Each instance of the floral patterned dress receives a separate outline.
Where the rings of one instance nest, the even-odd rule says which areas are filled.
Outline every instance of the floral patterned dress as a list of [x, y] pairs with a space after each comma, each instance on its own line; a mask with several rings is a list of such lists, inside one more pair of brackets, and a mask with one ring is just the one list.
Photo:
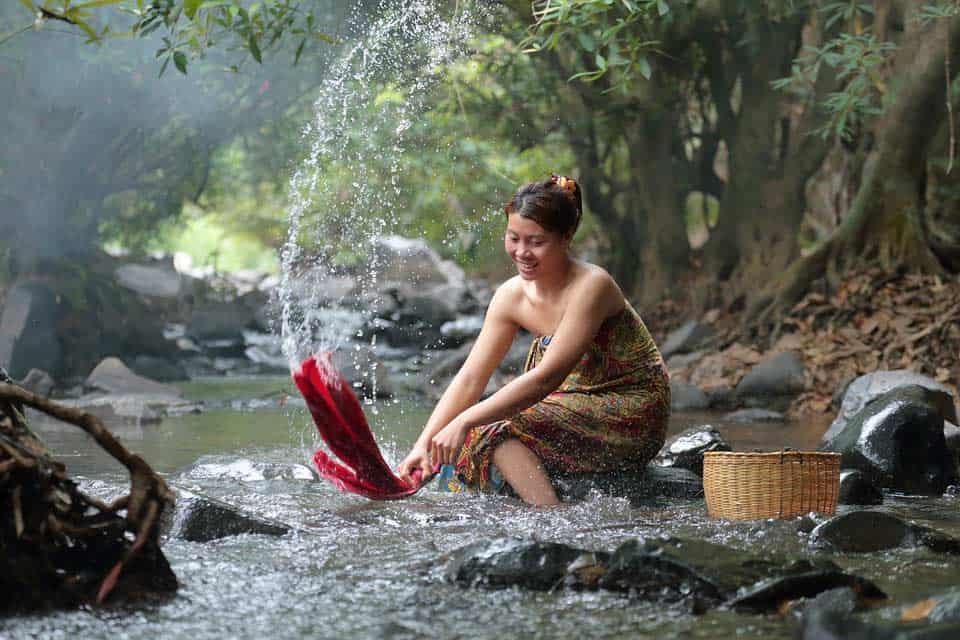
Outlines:
[[[492, 462], [493, 450], [508, 438], [516, 438], [536, 454], [550, 474], [640, 470], [651, 460], [663, 445], [670, 409], [669, 375], [653, 339], [636, 311], [627, 303], [624, 310], [604, 321], [591, 345], [559, 388], [540, 402], [509, 419], [473, 428], [468, 433], [455, 465], [456, 478], [449, 472], [443, 489], [456, 490], [459, 483], [485, 491], [496, 491], [502, 483]], [[537, 366], [550, 344], [550, 335], [534, 338], [525, 366], [525, 372]]]

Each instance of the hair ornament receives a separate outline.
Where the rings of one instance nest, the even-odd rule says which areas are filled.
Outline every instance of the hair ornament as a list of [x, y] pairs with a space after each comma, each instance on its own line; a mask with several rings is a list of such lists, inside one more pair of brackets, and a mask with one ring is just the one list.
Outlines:
[[562, 175], [552, 174], [551, 177], [551, 181], [555, 183], [560, 187], [571, 194], [575, 193], [577, 188], [577, 184], [575, 180], [571, 178]]

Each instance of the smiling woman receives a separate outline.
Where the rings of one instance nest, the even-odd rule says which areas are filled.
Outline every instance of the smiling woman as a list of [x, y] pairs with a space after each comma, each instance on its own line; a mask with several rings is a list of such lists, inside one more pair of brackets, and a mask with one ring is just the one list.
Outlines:
[[[437, 464], [449, 465], [441, 476], [449, 489], [467, 486], [483, 490], [498, 490], [500, 475], [519, 497], [532, 504], [558, 504], [550, 478], [552, 474], [641, 470], [663, 444], [670, 403], [669, 379], [663, 360], [647, 329], [610, 275], [602, 268], [571, 258], [569, 247], [582, 215], [581, 187], [572, 179], [557, 175], [522, 186], [505, 207], [506, 218], [505, 247], [519, 274], [502, 285], [492, 299], [480, 334], [465, 363], [446, 390], [409, 455], [399, 466], [400, 476], [408, 481], [418, 468], [426, 477]], [[535, 334], [523, 374], [481, 402], [481, 393], [521, 327]]]

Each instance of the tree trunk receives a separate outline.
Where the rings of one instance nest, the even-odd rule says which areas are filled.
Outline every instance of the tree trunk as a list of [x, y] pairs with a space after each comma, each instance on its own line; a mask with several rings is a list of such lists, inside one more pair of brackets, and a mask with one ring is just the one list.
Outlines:
[[[897, 55], [888, 93], [892, 98], [876, 127], [878, 146], [865, 166], [863, 181], [855, 197], [849, 214], [833, 234], [808, 256], [798, 260], [750, 308], [750, 315], [762, 319], [770, 312], [793, 303], [803, 295], [813, 280], [826, 275], [836, 282], [844, 271], [877, 262], [886, 267], [899, 267], [928, 272], [943, 272], [943, 267], [931, 249], [924, 228], [927, 155], [938, 128], [946, 116], [945, 60], [949, 52], [951, 69], [956, 69], [960, 59], [960, 18], [926, 25], [907, 14], [907, 30]], [[917, 10], [923, 3], [915, 0], [911, 5]]]

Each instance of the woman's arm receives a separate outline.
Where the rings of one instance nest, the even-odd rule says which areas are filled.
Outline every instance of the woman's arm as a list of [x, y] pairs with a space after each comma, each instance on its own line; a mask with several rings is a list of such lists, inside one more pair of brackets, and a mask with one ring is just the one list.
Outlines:
[[435, 462], [447, 463], [452, 462], [469, 428], [511, 417], [537, 403], [559, 387], [576, 365], [595, 337], [604, 320], [622, 309], [624, 300], [619, 288], [610, 276], [600, 269], [589, 274], [578, 283], [545, 355], [535, 368], [519, 376], [488, 398], [465, 409], [448, 423], [447, 427], [430, 439], [430, 452]]
[[430, 473], [430, 464], [426, 457], [433, 436], [460, 414], [479, 400], [493, 372], [503, 359], [510, 347], [517, 332], [518, 326], [512, 317], [511, 311], [515, 304], [516, 293], [508, 282], [498, 289], [491, 300], [479, 335], [466, 360], [439, 400], [411, 452], [398, 468], [400, 478], [410, 481], [410, 472], [419, 467], [426, 475]]

